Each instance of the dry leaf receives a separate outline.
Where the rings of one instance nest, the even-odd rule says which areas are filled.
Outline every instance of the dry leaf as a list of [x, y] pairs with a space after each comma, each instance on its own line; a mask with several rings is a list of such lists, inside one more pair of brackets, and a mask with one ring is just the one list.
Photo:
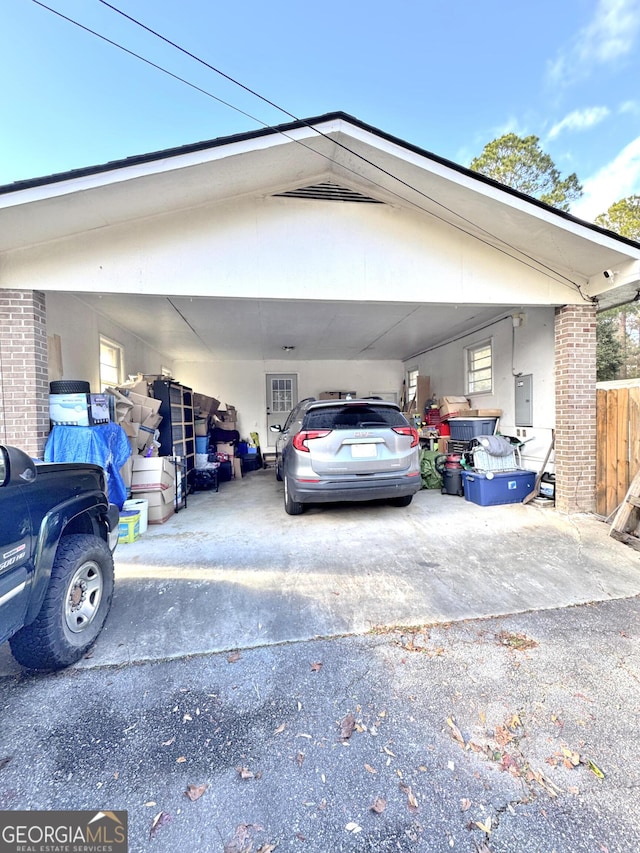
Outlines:
[[175, 736], [164, 742], [162, 742], [162, 746], [168, 746], [172, 745], [175, 741], [176, 740]]
[[475, 821], [475, 825], [484, 832], [488, 835], [491, 832], [492, 822], [491, 816], [488, 816], [485, 823], [479, 821]]
[[150, 836], [151, 838], [155, 837], [158, 830], [161, 826], [168, 824], [172, 820], [171, 815], [162, 811], [154, 817], [150, 830]]
[[278, 845], [276, 844], [272, 844], [268, 843], [261, 846], [255, 853], [273, 853]]
[[383, 751], [388, 755], [392, 757], [396, 757], [394, 753], [387, 747], [383, 747]]
[[317, 672], [321, 670], [324, 663], [320, 662], [313, 662], [315, 663], [311, 663], [310, 667], [313, 672]]
[[236, 827], [234, 835], [224, 846], [223, 853], [251, 853], [253, 846], [252, 832], [262, 830], [261, 825], [245, 824], [241, 824]]
[[237, 767], [235, 768], [241, 779], [250, 779], [254, 778], [254, 773], [245, 767]]
[[370, 808], [369, 809], [377, 814], [381, 814], [385, 809], [387, 803], [385, 799], [377, 796]]
[[346, 830], [355, 834], [361, 832], [363, 828], [356, 823], [354, 822], [349, 822], [345, 827]]
[[344, 717], [340, 723], [340, 738], [343, 742], [348, 740], [351, 736], [355, 727], [355, 719], [353, 714], [349, 713]]
[[565, 767], [567, 765], [570, 770], [571, 766], [576, 767], [580, 764], [580, 757], [578, 753], [562, 746], [562, 752], [569, 763], [565, 762]]
[[152, 807], [156, 805], [156, 802], [154, 801], [148, 801], [144, 803], [145, 808], [146, 807]]
[[305, 758], [305, 754], [301, 752], [298, 752], [296, 756], [296, 760], [299, 766], [301, 767], [303, 763]]
[[446, 721], [452, 731], [452, 735], [459, 745], [463, 748], [465, 747], [465, 742], [462, 734], [459, 729], [456, 725], [450, 716]]
[[287, 724], [283, 723], [274, 730], [274, 734], [278, 734], [282, 733], [285, 729], [286, 725]]
[[228, 654], [227, 659], [228, 663], [234, 663], [238, 661], [241, 657], [241, 656], [240, 652], [236, 650]]
[[193, 719], [191, 715], [187, 713], [185, 713], [183, 717], [183, 723], [188, 721], [192, 721], [192, 719]]
[[365, 763], [364, 766], [367, 771], [372, 774], [376, 774], [377, 770], [367, 763]]
[[494, 738], [497, 744], [502, 747], [506, 745], [513, 740], [513, 736], [511, 732], [506, 728], [502, 726], [498, 725], [495, 730], [494, 734]]
[[416, 811], [418, 808], [418, 803], [412, 791], [411, 787], [401, 782], [400, 784], [400, 788], [403, 792], [407, 794], [408, 806], [410, 811]]
[[598, 768], [596, 764], [591, 760], [587, 760], [586, 763], [589, 768], [594, 774], [598, 779], [604, 779], [605, 775], [603, 771]]
[[187, 759], [183, 756], [180, 757], [176, 759], [176, 763], [185, 763]]
[[200, 785], [188, 784], [186, 789], [184, 793], [191, 801], [195, 801], [199, 799], [204, 793], [207, 790], [208, 786], [207, 784]]
[[471, 806], [472, 804], [470, 800], [464, 797], [461, 801], [461, 811], [464, 812], [468, 810]]

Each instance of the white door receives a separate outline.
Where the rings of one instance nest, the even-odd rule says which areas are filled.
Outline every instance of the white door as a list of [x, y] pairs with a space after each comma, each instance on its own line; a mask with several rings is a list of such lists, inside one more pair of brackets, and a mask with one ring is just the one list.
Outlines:
[[266, 374], [267, 428], [267, 447], [274, 447], [278, 436], [270, 431], [270, 427], [277, 424], [283, 426], [293, 406], [298, 402], [297, 375], [293, 374]]

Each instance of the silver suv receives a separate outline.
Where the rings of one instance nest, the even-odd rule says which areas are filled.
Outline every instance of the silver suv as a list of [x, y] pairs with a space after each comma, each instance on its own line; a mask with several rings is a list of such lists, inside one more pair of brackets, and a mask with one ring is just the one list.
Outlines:
[[283, 426], [273, 425], [270, 430], [279, 434], [276, 444], [276, 478], [284, 483], [284, 510], [290, 515], [300, 514], [308, 503], [387, 499], [397, 506], [407, 506], [421, 486], [418, 432], [408, 422], [396, 404], [373, 398], [323, 401], [307, 398], [296, 405]]

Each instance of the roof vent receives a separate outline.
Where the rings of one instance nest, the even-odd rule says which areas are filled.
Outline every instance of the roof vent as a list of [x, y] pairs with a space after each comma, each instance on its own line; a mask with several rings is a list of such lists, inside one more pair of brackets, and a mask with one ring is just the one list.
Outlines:
[[285, 192], [273, 194], [277, 197], [301, 198], [325, 201], [356, 202], [361, 203], [380, 204], [384, 203], [378, 200], [345, 187], [329, 182], [303, 187]]

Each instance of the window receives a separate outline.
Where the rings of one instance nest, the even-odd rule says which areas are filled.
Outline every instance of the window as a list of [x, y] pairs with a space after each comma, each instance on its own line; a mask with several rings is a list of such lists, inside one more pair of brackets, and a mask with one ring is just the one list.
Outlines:
[[404, 410], [406, 411], [410, 411], [414, 408], [417, 401], [417, 391], [418, 377], [419, 373], [418, 369], [407, 371], [406, 394]]
[[117, 386], [122, 382], [123, 378], [124, 354], [124, 348], [119, 344], [104, 337], [100, 336], [100, 379], [101, 389], [103, 390], [108, 386]]
[[491, 340], [466, 348], [466, 360], [467, 394], [482, 393], [490, 393], [492, 390], [492, 347]]

